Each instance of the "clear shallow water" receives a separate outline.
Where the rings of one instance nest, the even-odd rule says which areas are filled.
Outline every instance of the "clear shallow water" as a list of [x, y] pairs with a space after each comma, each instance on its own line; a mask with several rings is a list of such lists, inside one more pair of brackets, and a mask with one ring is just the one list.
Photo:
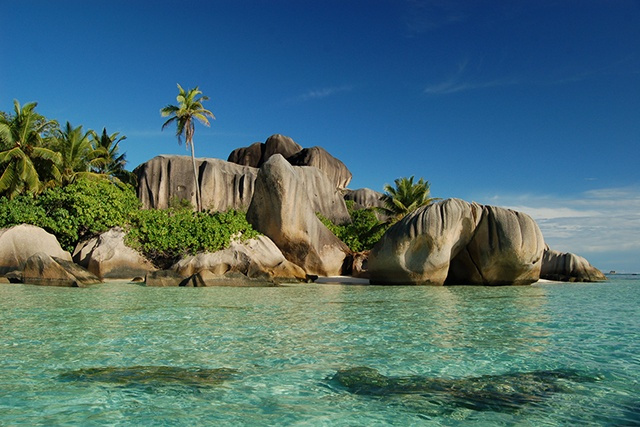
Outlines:
[[[604, 284], [540, 284], [528, 287], [372, 287], [329, 285], [298, 285], [281, 288], [146, 288], [119, 282], [84, 289], [50, 288], [25, 285], [0, 285], [0, 425], [210, 425], [217, 423], [253, 425], [640, 425], [640, 276], [615, 276]], [[361, 366], [376, 369], [380, 374], [404, 385], [408, 380], [441, 379], [455, 385], [468, 378], [489, 378], [487, 390], [508, 393], [516, 385], [508, 374], [551, 371], [580, 372], [587, 381], [555, 380], [558, 389], [535, 392], [505, 410], [464, 404], [469, 395], [453, 398], [449, 389], [435, 394], [427, 391], [358, 393], [331, 379], [338, 370]], [[201, 380], [197, 373], [225, 374], [217, 381]]]

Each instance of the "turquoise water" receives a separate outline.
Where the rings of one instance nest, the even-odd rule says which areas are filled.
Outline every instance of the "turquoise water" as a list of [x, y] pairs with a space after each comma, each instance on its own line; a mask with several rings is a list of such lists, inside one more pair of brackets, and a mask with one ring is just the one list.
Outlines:
[[[373, 287], [330, 285], [297, 285], [279, 288], [147, 288], [125, 283], [108, 283], [84, 289], [38, 287], [29, 285], [0, 285], [0, 425], [278, 425], [640, 425], [640, 276], [615, 276], [606, 284], [538, 284], [528, 287]], [[389, 387], [350, 388], [336, 379], [336, 372], [357, 367], [374, 368]], [[506, 398], [507, 405], [492, 406], [490, 399]]]

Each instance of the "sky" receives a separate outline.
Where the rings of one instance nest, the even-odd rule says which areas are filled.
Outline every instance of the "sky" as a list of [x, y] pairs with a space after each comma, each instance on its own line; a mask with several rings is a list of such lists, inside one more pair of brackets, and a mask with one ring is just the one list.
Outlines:
[[432, 197], [455, 198], [522, 210], [536, 219], [547, 242], [553, 249], [580, 254], [601, 270], [640, 273], [640, 0], [469, 0], [316, 0], [150, 1], [112, 0], [0, 0], [0, 111], [12, 111], [14, 98], [23, 103], [38, 101], [37, 111], [49, 118], [101, 131], [103, 127], [128, 137], [121, 145], [131, 169], [159, 154], [190, 154], [178, 144], [173, 129], [162, 130], [161, 107], [176, 103], [177, 83], [188, 89], [197, 86], [211, 99], [203, 104], [217, 116], [211, 127], [196, 126], [195, 142], [196, 156], [226, 159], [233, 149], [264, 140], [276, 133], [287, 135], [304, 147], [320, 146], [345, 163], [354, 176], [349, 188], [367, 187], [379, 191], [399, 177], [423, 177], [431, 183]]

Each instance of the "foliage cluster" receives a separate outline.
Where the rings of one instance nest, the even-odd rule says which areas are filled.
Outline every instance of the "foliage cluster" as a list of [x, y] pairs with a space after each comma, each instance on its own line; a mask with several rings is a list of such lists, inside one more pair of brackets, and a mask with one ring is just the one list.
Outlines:
[[340, 225], [336, 225], [328, 219], [319, 214], [318, 216], [325, 226], [350, 248], [353, 252], [358, 252], [371, 249], [380, 239], [389, 226], [377, 219], [374, 208], [359, 209], [355, 209], [354, 202], [350, 200], [346, 202], [351, 219], [351, 223]]
[[427, 206], [440, 199], [430, 197], [430, 183], [421, 178], [416, 182], [414, 182], [414, 175], [409, 178], [399, 178], [394, 181], [396, 187], [386, 184], [384, 188], [385, 193], [380, 199], [385, 205], [378, 210], [390, 218], [388, 222], [393, 223], [398, 221], [408, 214], [423, 206]]
[[84, 179], [80, 179], [66, 186], [47, 189], [37, 197], [29, 195], [20, 195], [10, 199], [0, 196], [0, 228], [26, 223], [38, 226], [55, 235], [65, 250], [72, 251], [79, 240], [106, 231], [112, 227], [126, 224], [131, 214], [139, 209], [139, 202], [132, 187], [124, 184], [101, 180], [95, 181]]
[[131, 184], [135, 183], [135, 176], [124, 169], [126, 162], [124, 154], [119, 153], [119, 143], [126, 138], [116, 133], [109, 135], [105, 128], [100, 135], [92, 130], [83, 131], [82, 126], [74, 127], [68, 122], [62, 128], [56, 120], [49, 120], [35, 111], [37, 103], [33, 102], [22, 106], [15, 100], [13, 113], [0, 112], [0, 195], [11, 199], [22, 194], [37, 195], [50, 188], [68, 185], [80, 178], [120, 181]]
[[223, 249], [229, 246], [232, 239], [236, 238], [242, 241], [255, 237], [259, 234], [248, 223], [244, 212], [234, 210], [213, 213], [207, 212], [194, 212], [190, 209], [170, 208], [163, 210], [140, 210], [132, 213], [126, 243], [141, 252], [149, 259], [160, 267], [171, 265], [182, 257], [204, 251], [212, 252]]

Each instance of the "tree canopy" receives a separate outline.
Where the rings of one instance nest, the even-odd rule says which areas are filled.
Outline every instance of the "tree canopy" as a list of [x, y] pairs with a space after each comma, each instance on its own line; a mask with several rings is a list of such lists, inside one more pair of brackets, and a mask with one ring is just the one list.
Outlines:
[[68, 121], [62, 129], [56, 120], [50, 120], [35, 111], [37, 103], [33, 102], [22, 105], [15, 99], [13, 112], [0, 112], [0, 195], [11, 199], [21, 194], [38, 195], [48, 188], [54, 188], [71, 184], [79, 178], [116, 180], [131, 184], [135, 183], [131, 173], [124, 169], [126, 163], [124, 155], [118, 153], [118, 144], [125, 136], [118, 138], [118, 133], [108, 135], [105, 128], [101, 138], [92, 130], [84, 131], [82, 126], [73, 127]]
[[395, 185], [386, 184], [384, 188], [385, 193], [381, 198], [385, 206], [378, 209], [382, 212], [387, 215], [390, 223], [394, 223], [398, 221], [408, 214], [423, 206], [431, 204], [439, 199], [430, 197], [430, 183], [421, 178], [416, 182], [414, 182], [414, 176], [399, 178], [394, 181]]

